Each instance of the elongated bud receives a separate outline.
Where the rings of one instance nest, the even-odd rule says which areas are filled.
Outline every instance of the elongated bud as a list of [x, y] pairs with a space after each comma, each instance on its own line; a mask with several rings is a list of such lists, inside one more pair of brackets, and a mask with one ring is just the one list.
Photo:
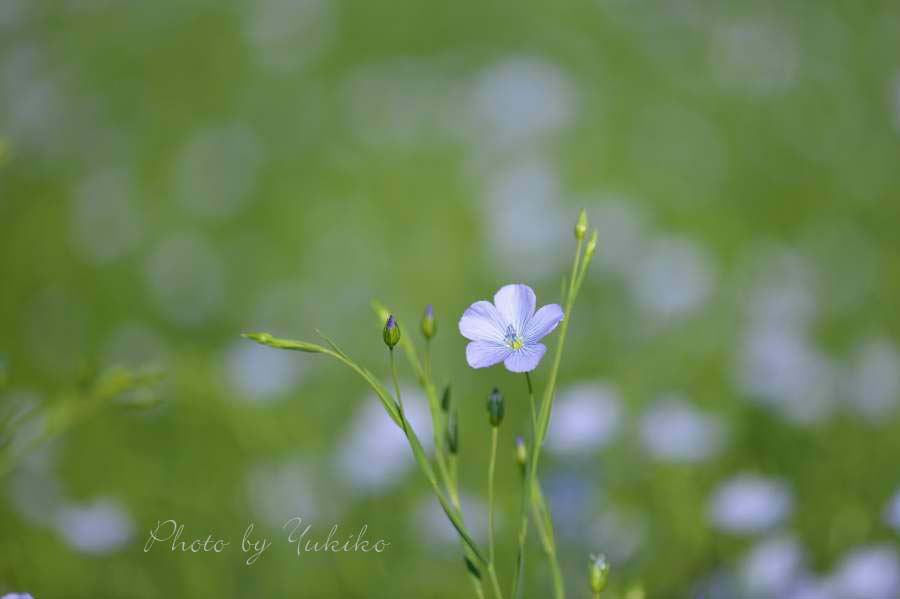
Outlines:
[[392, 350], [396, 346], [400, 339], [401, 335], [399, 327], [393, 315], [389, 315], [383, 331], [383, 338], [386, 345]]
[[590, 587], [595, 597], [599, 597], [600, 593], [606, 588], [610, 568], [609, 564], [604, 555], [591, 555], [591, 563], [589, 571]]
[[421, 330], [426, 339], [430, 339], [434, 337], [436, 333], [436, 326], [432, 304], [428, 304], [424, 311], [421, 323]]
[[520, 436], [516, 436], [516, 461], [523, 473], [528, 459], [527, 448], [524, 439]]
[[458, 423], [457, 413], [455, 411], [450, 414], [448, 419], [446, 435], [447, 445], [449, 452], [454, 455], [458, 454], [459, 446]]
[[501, 423], [504, 416], [504, 399], [499, 390], [495, 387], [492, 391], [487, 402], [487, 407], [491, 426], [497, 428]]
[[451, 388], [449, 384], [445, 388], [442, 395], [441, 404], [441, 408], [444, 413], [448, 413], [450, 408], [451, 400]]
[[574, 230], [576, 239], [578, 240], [582, 240], [586, 233], [588, 226], [588, 221], [586, 212], [584, 208], [582, 208], [579, 214], [579, 216]]
[[590, 259], [596, 249], [598, 234], [597, 230], [595, 229], [590, 237], [586, 247], [585, 253], [586, 259]]

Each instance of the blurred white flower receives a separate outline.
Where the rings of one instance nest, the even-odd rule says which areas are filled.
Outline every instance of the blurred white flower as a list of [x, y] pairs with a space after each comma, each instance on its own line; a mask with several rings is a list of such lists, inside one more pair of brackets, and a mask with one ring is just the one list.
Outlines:
[[900, 533], [900, 488], [898, 490], [885, 507], [883, 518], [885, 523], [899, 533]]
[[[436, 539], [444, 548], [451, 547], [455, 550], [459, 545], [459, 536], [456, 530], [447, 517], [439, 503], [433, 496], [428, 496], [421, 499], [413, 514], [412, 524], [423, 543], [429, 547], [434, 547]], [[475, 541], [480, 543], [487, 542], [488, 522], [488, 511], [486, 502], [479, 498], [465, 493], [461, 493], [460, 501], [466, 526]], [[503, 527], [502, 513], [496, 511], [494, 517], [495, 534], [499, 534]]]
[[712, 524], [720, 530], [737, 534], [750, 534], [762, 532], [773, 528], [783, 522], [793, 510], [793, 497], [786, 483], [781, 480], [750, 474], [739, 474], [725, 481], [715, 491], [709, 503], [709, 517]]
[[716, 26], [713, 31], [709, 55], [714, 74], [723, 86], [737, 92], [760, 96], [783, 92], [795, 82], [800, 61], [798, 47], [792, 35], [778, 23], [751, 18], [744, 18]]
[[313, 492], [321, 486], [315, 477], [315, 471], [302, 459], [298, 457], [281, 462], [262, 462], [251, 467], [245, 477], [245, 487], [250, 509], [254, 517], [270, 528], [279, 529], [291, 518], [299, 516], [305, 521], [314, 520], [322, 516], [322, 510], [328, 510], [328, 516], [333, 516], [337, 506], [337, 498], [330, 498], [326, 505], [317, 500]]
[[148, 325], [136, 321], [132, 321], [116, 327], [105, 344], [104, 359], [107, 364], [120, 364], [135, 367], [145, 366], [149, 364], [158, 365], [164, 360], [167, 353], [166, 343], [160, 333]]
[[644, 215], [634, 201], [619, 196], [607, 196], [595, 203], [586, 201], [591, 224], [597, 229], [599, 238], [602, 242], [603, 251], [597, 253], [594, 257], [594, 261], [600, 270], [625, 275], [631, 272], [636, 266], [643, 250], [644, 237], [647, 233]]
[[337, 22], [334, 2], [330, 0], [260, 0], [246, 4], [250, 12], [242, 21], [245, 25], [244, 36], [258, 61], [263, 67], [280, 74], [288, 74], [301, 69], [319, 57], [327, 48], [335, 36]]
[[627, 508], [613, 506], [604, 509], [600, 515], [591, 526], [589, 546], [601, 548], [613, 565], [620, 565], [635, 556], [645, 541], [649, 530], [649, 526], [646, 516], [634, 510]]
[[[46, 526], [53, 521], [59, 506], [63, 503], [64, 494], [62, 484], [55, 472], [52, 450], [47, 447], [27, 456], [21, 465], [9, 473], [9, 480], [6, 488], [12, 507], [24, 519], [36, 526]], [[3, 397], [4, 403], [10, 397]]]
[[263, 149], [251, 130], [240, 124], [233, 124], [219, 128], [203, 131], [192, 137], [183, 150], [176, 165], [175, 180], [175, 196], [190, 214], [210, 221], [222, 220], [235, 216], [245, 203], [252, 199], [263, 157]]
[[757, 543], [740, 563], [740, 576], [743, 587], [754, 597], [784, 597], [804, 571], [806, 556], [803, 548], [797, 540], [791, 536], [780, 535], [766, 538]]
[[899, 134], [900, 132], [900, 71], [895, 76], [893, 80], [889, 91], [891, 104], [890, 109], [892, 114], [894, 127]]
[[439, 65], [406, 59], [376, 64], [359, 69], [351, 74], [344, 83], [341, 92], [342, 104], [347, 117], [348, 131], [366, 143], [374, 145], [393, 145], [410, 146], [420, 143], [434, 142], [435, 136], [455, 132], [446, 121], [452, 110], [447, 104], [451, 99], [454, 89], [454, 82], [440, 70]]
[[632, 274], [630, 283], [632, 298], [642, 310], [654, 316], [663, 317], [675, 317], [690, 314], [703, 306], [714, 292], [715, 276], [712, 257], [705, 249], [689, 239], [669, 236], [657, 239], [649, 245]]
[[539, 141], [541, 137], [558, 131], [568, 126], [574, 119], [576, 96], [574, 85], [560, 69], [540, 58], [528, 57], [514, 57], [487, 67], [476, 76], [473, 84], [471, 110], [473, 116], [472, 131], [482, 142], [498, 148], [514, 148]]
[[130, 175], [124, 170], [108, 170], [93, 174], [79, 184], [72, 197], [70, 227], [75, 249], [90, 263], [98, 265], [106, 264], [124, 256], [139, 243], [142, 233], [142, 223], [134, 183]]
[[97, 554], [109, 553], [123, 547], [130, 539], [134, 532], [134, 525], [127, 511], [119, 503], [111, 499], [101, 498], [87, 504], [64, 504], [56, 511], [55, 524], [56, 529], [73, 548], [84, 553]]
[[230, 344], [225, 350], [223, 360], [223, 373], [238, 392], [240, 397], [251, 400], [264, 401], [275, 399], [281, 396], [299, 383], [304, 367], [304, 361], [298, 360], [289, 352], [273, 350], [241, 339]]
[[151, 297], [165, 316], [173, 323], [181, 326], [192, 327], [202, 325], [212, 318], [224, 302], [226, 294], [225, 283], [226, 272], [223, 260], [204, 239], [189, 234], [181, 233], [162, 240], [150, 255], [146, 273]]
[[501, 268], [515, 276], [527, 274], [531, 277], [556, 273], [562, 265], [559, 249], [570, 237], [570, 217], [560, 201], [562, 192], [556, 171], [544, 160], [529, 160], [496, 170], [490, 174], [485, 193], [487, 201], [482, 204], [484, 213], [483, 223], [504, 223], [499, 227], [485, 227], [483, 233], [490, 252]]
[[27, 0], [6, 0], [0, 4], [0, 30], [13, 31], [30, 17], [29, 13], [32, 7], [31, 3]]
[[842, 599], [897, 599], [900, 595], [900, 561], [896, 550], [893, 546], [885, 544], [865, 546], [854, 550], [847, 554], [835, 570], [832, 579], [836, 592], [836, 596]]
[[[385, 412], [380, 400], [371, 394], [361, 403], [347, 430], [341, 437], [335, 457], [338, 474], [357, 493], [364, 495], [382, 493], [406, 474], [415, 463], [406, 438], [402, 431]], [[406, 415], [427, 453], [432, 447], [432, 434], [431, 417], [427, 402], [419, 392], [403, 387], [401, 391]]]
[[900, 353], [892, 341], [887, 338], [871, 338], [862, 342], [855, 348], [852, 363], [847, 392], [850, 407], [872, 422], [880, 422], [894, 411], [900, 398]]
[[789, 328], [795, 331], [807, 331], [815, 318], [816, 312], [816, 297], [813, 289], [800, 278], [790, 278], [790, 280], [781, 280], [768, 282], [755, 286], [749, 295], [749, 304], [746, 308], [748, 314], [750, 326], [771, 326], [777, 328]]
[[66, 120], [72, 116], [69, 112], [75, 103], [65, 88], [63, 79], [52, 64], [48, 53], [41, 47], [33, 43], [8, 46], [0, 57], [0, 127], [8, 137], [15, 140], [17, 147], [36, 149], [45, 154], [56, 155], [65, 144], [65, 137], [74, 125]]
[[844, 599], [835, 593], [834, 586], [830, 580], [826, 578], [818, 578], [811, 576], [804, 576], [799, 578], [783, 596], [787, 599]]
[[624, 411], [618, 391], [608, 384], [586, 382], [570, 386], [560, 391], [554, 403], [553, 416], [546, 440], [547, 450], [563, 454], [586, 453], [606, 446], [613, 441], [622, 423]]
[[765, 325], [752, 328], [739, 351], [738, 382], [740, 389], [752, 399], [773, 407], [791, 421], [800, 424], [814, 423], [831, 416], [837, 406], [838, 375], [832, 360], [812, 344], [805, 334], [782, 326]]
[[678, 462], [694, 462], [706, 460], [715, 455], [722, 447], [725, 441], [725, 428], [720, 418], [697, 409], [679, 395], [663, 395], [650, 405], [641, 419], [640, 428], [640, 437], [645, 450], [657, 459]]

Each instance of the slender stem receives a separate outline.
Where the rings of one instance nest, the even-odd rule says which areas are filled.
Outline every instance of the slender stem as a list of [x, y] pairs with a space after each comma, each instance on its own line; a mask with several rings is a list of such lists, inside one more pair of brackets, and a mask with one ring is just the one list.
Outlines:
[[[552, 522], [538, 485], [537, 469], [541, 450], [548, 427], [558, 372], [574, 301], [589, 262], [589, 256], [581, 263], [583, 239], [578, 239], [566, 296], [564, 318], [560, 328], [554, 360], [540, 408], [540, 412], [536, 419], [532, 415], [533, 441], [526, 477], [526, 487], [525, 491], [528, 502], [541, 517], [544, 530], [541, 535], [542, 544], [551, 566], [554, 580], [554, 596], [558, 599], [564, 599], [564, 586], [555, 546], [555, 542], [552, 537]], [[520, 533], [520, 551], [523, 551], [527, 537], [527, 512], [523, 515]], [[534, 406], [533, 389], [530, 377], [526, 372], [532, 414], [534, 414]]]
[[394, 353], [393, 348], [390, 348], [389, 354], [390, 356], [390, 365], [393, 383], [400, 412], [403, 413], [403, 405], [398, 379], [396, 365], [394, 357]]
[[488, 482], [488, 523], [489, 545], [489, 563], [493, 564], [495, 561], [495, 542], [494, 519], [494, 483], [496, 459], [498, 440], [498, 427], [491, 426], [491, 449], [489, 465]]
[[[448, 473], [443, 459], [437, 459], [439, 470], [444, 478], [452, 506], [458, 516], [462, 520], [462, 512], [456, 479], [456, 456], [451, 454], [450, 467], [450, 472]], [[390, 349], [390, 362], [391, 374], [403, 426], [406, 432], [406, 424], [396, 367], [393, 348]], [[481, 580], [470, 572], [470, 576], [477, 599], [484, 598], [484, 593]], [[463, 542], [463, 551], [469, 561], [474, 557]], [[431, 384], [426, 380], [426, 386]], [[488, 566], [489, 572], [492, 567]]]
[[537, 447], [537, 435], [534, 414], [536, 413], [533, 389], [530, 373], [525, 373], [528, 388], [529, 402], [532, 416], [531, 421], [531, 446], [525, 474], [518, 538], [518, 551], [516, 571], [513, 581], [513, 588], [512, 595], [513, 599], [518, 599], [521, 592], [522, 580], [524, 573], [524, 559], [528, 525], [528, 509], [532, 501], [531, 494], [536, 467]]
[[488, 524], [489, 548], [488, 569], [494, 591], [494, 594], [497, 599], [502, 599], [502, 593], [494, 566], [495, 562], [494, 507], [494, 482], [496, 459], [498, 440], [498, 427], [492, 425], [491, 434], [491, 452], [489, 465], [488, 482]]

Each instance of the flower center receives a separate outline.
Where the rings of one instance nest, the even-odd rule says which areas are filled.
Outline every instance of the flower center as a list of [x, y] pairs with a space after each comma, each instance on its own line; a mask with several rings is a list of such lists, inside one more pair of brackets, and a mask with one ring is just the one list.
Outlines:
[[524, 342], [521, 336], [516, 333], [512, 325], [508, 325], [506, 332], [505, 339], [505, 343], [514, 350], [519, 350], [524, 346]]

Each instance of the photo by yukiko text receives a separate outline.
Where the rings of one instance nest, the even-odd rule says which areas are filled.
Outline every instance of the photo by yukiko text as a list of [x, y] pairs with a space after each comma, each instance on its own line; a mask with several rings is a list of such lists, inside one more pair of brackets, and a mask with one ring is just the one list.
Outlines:
[[[524, 283], [502, 285], [490, 300], [477, 300], [459, 317], [459, 333], [470, 342], [466, 346], [466, 361], [473, 370], [502, 364], [508, 371], [522, 375], [521, 391], [513, 394], [518, 399], [508, 407], [504, 396], [496, 387], [486, 400], [491, 439], [491, 451], [487, 474], [488, 520], [488, 543], [486, 548], [477, 543], [468, 529], [459, 490], [459, 420], [447, 386], [441, 393], [436, 386], [430, 351], [438, 329], [433, 303], [427, 306], [419, 323], [425, 347], [421, 351], [393, 312], [375, 302], [375, 313], [383, 324], [383, 339], [388, 351], [391, 385], [386, 384], [370, 369], [356, 362], [325, 334], [318, 332], [325, 344], [279, 338], [267, 332], [248, 333], [243, 336], [271, 348], [321, 354], [332, 357], [358, 374], [373, 389], [389, 418], [404, 432], [415, 460], [459, 538], [463, 564], [476, 597], [496, 597], [551, 596], [551, 589], [525, 589], [524, 578], [529, 527], [533, 525], [552, 577], [552, 596], [558, 599], [566, 596], [566, 584], [559, 561], [551, 507], [542, 489], [539, 472], [541, 452], [548, 431], [568, 329], [574, 314], [575, 303], [597, 246], [597, 230], [588, 235], [587, 215], [582, 209], [574, 228], [575, 253], [570, 272], [564, 276], [561, 302], [540, 305], [533, 289]], [[499, 431], [507, 409], [527, 410], [530, 433], [527, 439], [517, 437], [515, 457], [521, 488], [520, 514], [515, 514], [517, 551], [514, 563], [502, 564], [496, 560], [494, 527], [495, 515], [494, 487]], [[406, 416], [398, 378], [395, 349], [403, 353], [428, 398], [434, 432], [432, 440], [421, 440]], [[605, 589], [610, 566], [603, 555], [590, 555], [586, 576], [578, 588], [588, 588], [596, 599]], [[543, 366], [546, 370], [543, 391], [536, 389], [531, 373]], [[548, 353], [547, 343], [555, 334], [555, 347]], [[423, 444], [433, 444], [433, 451], [427, 451]]]

